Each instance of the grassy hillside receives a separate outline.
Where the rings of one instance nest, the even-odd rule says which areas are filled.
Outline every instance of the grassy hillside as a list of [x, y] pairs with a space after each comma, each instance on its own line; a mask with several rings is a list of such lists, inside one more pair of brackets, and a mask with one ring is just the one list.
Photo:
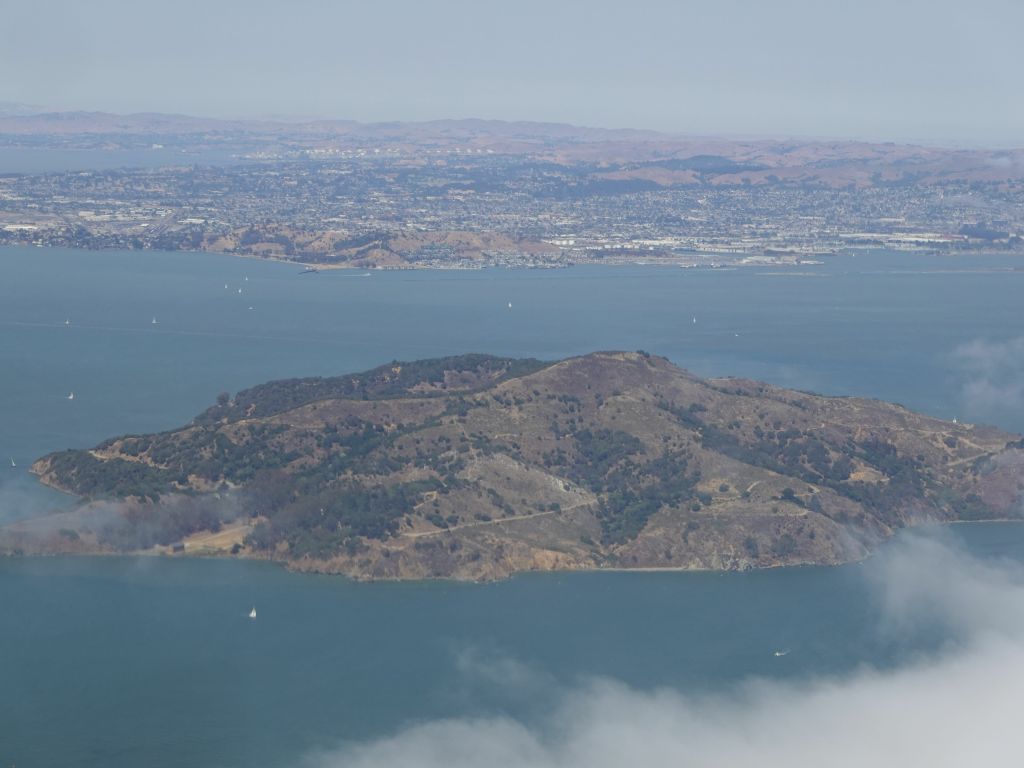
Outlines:
[[44, 457], [34, 468], [49, 484], [92, 499], [122, 499], [115, 519], [101, 524], [77, 517], [74, 545], [123, 550], [165, 545], [185, 537], [187, 546], [201, 551], [231, 551], [277, 559], [298, 567], [376, 578], [428, 577], [493, 578], [524, 569], [619, 567], [741, 568], [801, 563], [834, 563], [857, 558], [898, 528], [923, 521], [1002, 518], [1019, 513], [1024, 451], [999, 430], [938, 421], [880, 401], [821, 397], [737, 379], [701, 380], [660, 358], [641, 353], [598, 353], [550, 364], [473, 355], [383, 366], [365, 374], [274, 382], [225, 397], [179, 431], [112, 439], [89, 451], [69, 451]]

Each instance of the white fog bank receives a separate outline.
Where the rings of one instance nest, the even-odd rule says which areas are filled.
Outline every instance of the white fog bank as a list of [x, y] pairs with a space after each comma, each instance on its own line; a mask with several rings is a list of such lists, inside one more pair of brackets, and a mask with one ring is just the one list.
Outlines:
[[1020, 706], [1024, 696], [1024, 570], [1017, 564], [979, 560], [938, 539], [916, 536], [896, 544], [864, 570], [883, 607], [878, 630], [893, 633], [909, 632], [924, 622], [945, 624], [959, 640], [940, 654], [893, 671], [861, 670], [850, 675], [797, 682], [751, 681], [720, 696], [692, 695], [676, 690], [638, 691], [612, 681], [595, 681], [568, 691], [549, 690], [548, 694], [559, 701], [554, 714], [541, 728], [530, 728], [510, 718], [458, 719], [422, 723], [386, 738], [306, 757], [301, 764], [308, 768], [606, 768], [654, 766], [689, 768], [906, 766], [1020, 766], [1024, 757], [1024, 731]]

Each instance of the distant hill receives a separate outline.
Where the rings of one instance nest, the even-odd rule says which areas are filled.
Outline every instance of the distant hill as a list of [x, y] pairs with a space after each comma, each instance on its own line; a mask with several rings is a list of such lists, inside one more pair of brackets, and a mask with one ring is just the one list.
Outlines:
[[102, 112], [38, 112], [18, 104], [5, 111], [0, 104], [0, 144], [113, 149], [149, 147], [154, 141], [192, 150], [216, 148], [250, 154], [383, 148], [407, 150], [443, 149], [528, 156], [566, 166], [600, 166], [608, 172], [595, 180], [646, 182], [653, 187], [697, 184], [736, 185], [806, 184], [825, 187], [867, 187], [891, 185], [940, 185], [958, 181], [1002, 183], [1024, 179], [1024, 149], [963, 149], [853, 140], [750, 138], [687, 136], [649, 130], [596, 128], [558, 123], [472, 119], [366, 123], [348, 120], [221, 119], [154, 113], [120, 115]]
[[163, 433], [110, 439], [93, 449], [49, 454], [33, 466], [45, 483], [95, 500], [74, 513], [10, 527], [2, 538], [6, 548], [27, 551], [129, 551], [166, 548], [182, 541], [184, 551], [266, 557], [299, 568], [381, 579], [439, 577], [490, 579], [525, 570], [616, 568], [740, 569], [806, 563], [838, 563], [862, 557], [897, 529], [921, 522], [1019, 517], [1024, 473], [1024, 442], [997, 429], [945, 422], [879, 401], [823, 397], [740, 379], [701, 380], [655, 355], [611, 351], [550, 363], [475, 355], [386, 365], [362, 374], [271, 382], [220, 399], [186, 427]]
[[0, 134], [25, 135], [62, 134], [168, 134], [247, 133], [255, 135], [304, 135], [374, 137], [391, 140], [432, 138], [459, 139], [486, 137], [514, 140], [621, 141], [664, 139], [668, 134], [642, 130], [591, 128], [559, 123], [473, 119], [454, 119], [413, 122], [364, 122], [331, 119], [292, 121], [269, 119], [223, 119], [159, 113], [116, 114], [90, 111], [44, 112], [13, 104], [6, 110], [0, 104]]

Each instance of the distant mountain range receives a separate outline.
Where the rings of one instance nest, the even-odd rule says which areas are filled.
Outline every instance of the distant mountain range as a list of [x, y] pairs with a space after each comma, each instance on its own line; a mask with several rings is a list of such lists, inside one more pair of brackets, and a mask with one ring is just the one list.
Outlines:
[[218, 119], [159, 113], [140, 113], [123, 115], [101, 112], [76, 111], [62, 112], [37, 112], [25, 105], [0, 104], [0, 134], [157, 134], [250, 133], [256, 135], [295, 135], [356, 136], [386, 139], [437, 138], [462, 139], [486, 137], [509, 140], [626, 141], [659, 140], [670, 138], [668, 134], [642, 130], [590, 128], [558, 123], [472, 119], [456, 119], [419, 122], [382, 122], [366, 123], [350, 120], [320, 120], [298, 121], [247, 119]]
[[593, 128], [554, 123], [472, 119], [368, 123], [346, 120], [319, 120], [300, 122], [265, 120], [227, 120], [155, 113], [120, 115], [101, 112], [32, 112], [31, 106], [7, 104], [0, 107], [0, 145], [19, 145], [97, 148], [135, 148], [157, 142], [181, 147], [224, 148], [245, 152], [329, 151], [356, 148], [445, 149], [531, 155], [554, 163], [608, 166], [608, 180], [649, 182], [661, 186], [692, 183], [711, 176], [720, 184], [757, 184], [806, 181], [835, 186], [899, 183], [941, 184], [952, 181], [1004, 182], [1024, 179], [1024, 149], [952, 149], [905, 144], [845, 140], [781, 139], [741, 139], [679, 136], [647, 130]]

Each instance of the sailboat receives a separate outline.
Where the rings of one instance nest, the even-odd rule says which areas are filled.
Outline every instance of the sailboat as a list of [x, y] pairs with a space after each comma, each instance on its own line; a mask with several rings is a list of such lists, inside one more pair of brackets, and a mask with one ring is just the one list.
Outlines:
[[12, 456], [10, 459], [11, 468], [16, 468], [17, 466]]
[[70, 320], [68, 319], [66, 319], [64, 325], [66, 326], [70, 326]]
[[154, 316], [152, 319], [151, 324], [154, 325], [158, 324], [157, 318]]
[[68, 400], [74, 400], [75, 397], [74, 392], [70, 392], [68, 396], [67, 397]]
[[256, 611], [255, 607], [252, 607], [251, 611], [249, 613], [249, 618], [251, 619], [255, 619], [256, 617]]
[[508, 309], [512, 310], [512, 304], [510, 301], [508, 304]]

